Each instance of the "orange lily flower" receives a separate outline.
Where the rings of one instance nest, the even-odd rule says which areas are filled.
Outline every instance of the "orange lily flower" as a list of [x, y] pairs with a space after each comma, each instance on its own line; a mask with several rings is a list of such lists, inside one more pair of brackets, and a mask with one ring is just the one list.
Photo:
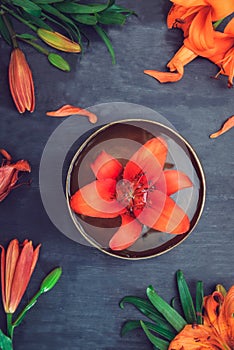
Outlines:
[[216, 291], [211, 295], [204, 298], [204, 325], [186, 325], [183, 329], [171, 342], [168, 350], [201, 350], [205, 349], [222, 350], [232, 350], [234, 346], [234, 287], [233, 285], [225, 296], [220, 291]]
[[190, 226], [189, 218], [170, 196], [180, 190], [193, 185], [190, 179], [182, 172], [175, 170], [164, 170], [168, 150], [166, 142], [160, 138], [152, 138], [138, 149], [125, 166], [103, 150], [95, 161], [91, 164], [91, 168], [96, 178], [96, 180], [86, 185], [77, 191], [70, 199], [70, 206], [74, 212], [91, 217], [104, 218], [114, 218], [120, 215], [122, 223], [117, 231], [110, 240], [109, 245], [112, 250], [122, 250], [131, 246], [140, 236], [144, 225], [159, 231], [176, 234], [181, 234], [187, 232]]
[[183, 30], [185, 39], [184, 44], [167, 65], [171, 72], [161, 72], [154, 70], [146, 70], [143, 72], [153, 77], [162, 83], [179, 81], [182, 77], [184, 72], [184, 66], [198, 56], [204, 57], [210, 60], [218, 66], [220, 70], [216, 77], [220, 74], [228, 75], [228, 87], [233, 87], [234, 63], [234, 19], [232, 18], [225, 27], [223, 32], [215, 31], [213, 24], [215, 21], [222, 20], [234, 12], [234, 2], [231, 0], [227, 0], [224, 2], [220, 0], [190, 0], [186, 1], [180, 0], [173, 0], [173, 5], [168, 15], [167, 24], [169, 28], [177, 27]]
[[34, 85], [31, 71], [24, 54], [20, 48], [14, 48], [11, 55], [9, 66], [9, 84], [12, 97], [17, 108], [19, 113], [23, 113], [27, 110], [33, 112], [35, 108], [35, 102]]
[[5, 248], [0, 245], [1, 250], [1, 279], [2, 299], [5, 312], [8, 313], [13, 314], [16, 310], [25, 292], [37, 262], [39, 254], [40, 244], [34, 249], [32, 245], [32, 241], [25, 240], [20, 248], [19, 241], [15, 239], [10, 242], [5, 254]]

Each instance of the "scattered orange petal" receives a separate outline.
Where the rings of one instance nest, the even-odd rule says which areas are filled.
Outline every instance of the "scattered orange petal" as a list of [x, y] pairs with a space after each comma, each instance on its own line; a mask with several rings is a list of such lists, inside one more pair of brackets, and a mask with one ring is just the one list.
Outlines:
[[97, 122], [97, 116], [93, 113], [85, 109], [78, 107], [70, 105], [65, 105], [63, 106], [57, 110], [48, 112], [46, 114], [47, 116], [56, 117], [65, 117], [73, 115], [80, 115], [88, 117], [88, 118], [91, 124], [92, 122], [93, 124]]
[[227, 119], [227, 120], [223, 125], [221, 129], [214, 133], [210, 135], [210, 138], [216, 138], [220, 136], [221, 135], [226, 132], [233, 127], [234, 127], [234, 115]]

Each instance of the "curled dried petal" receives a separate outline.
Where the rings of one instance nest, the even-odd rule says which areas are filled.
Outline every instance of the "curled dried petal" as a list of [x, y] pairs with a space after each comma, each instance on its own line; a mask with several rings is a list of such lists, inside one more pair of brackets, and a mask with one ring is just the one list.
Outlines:
[[86, 109], [75, 106], [69, 105], [65, 105], [63, 106], [57, 110], [48, 112], [46, 114], [47, 116], [56, 117], [65, 117], [73, 115], [80, 115], [88, 117], [89, 121], [94, 124], [95, 123], [97, 122], [97, 116], [93, 113], [89, 111]]
[[210, 135], [210, 138], [216, 138], [229, 130], [233, 127], [234, 127], [234, 115], [232, 116], [226, 120], [226, 121], [221, 128], [221, 129], [214, 133]]

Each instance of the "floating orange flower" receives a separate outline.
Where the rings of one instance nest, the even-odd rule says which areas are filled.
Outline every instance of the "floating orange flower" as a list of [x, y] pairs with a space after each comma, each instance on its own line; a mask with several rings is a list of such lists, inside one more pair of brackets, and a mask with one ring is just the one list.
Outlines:
[[15, 239], [10, 242], [6, 252], [3, 246], [0, 246], [1, 250], [1, 281], [2, 299], [5, 312], [10, 314], [14, 313], [18, 306], [24, 294], [36, 265], [38, 258], [39, 254], [40, 244], [34, 249], [31, 241], [25, 240], [21, 247], [17, 239]]
[[164, 170], [168, 150], [166, 142], [160, 138], [152, 138], [139, 148], [139, 149], [124, 166], [115, 158], [103, 151], [91, 165], [92, 170], [96, 178], [96, 180], [80, 189], [71, 197], [70, 202], [71, 207], [76, 213], [92, 217], [103, 218], [113, 218], [120, 216], [122, 221], [121, 225], [117, 231], [110, 240], [109, 245], [112, 250], [122, 250], [127, 248], [133, 244], [140, 236], [142, 231], [143, 224], [156, 230], [176, 234], [181, 234], [187, 232], [190, 226], [189, 218], [170, 196], [174, 193], [184, 188], [193, 186], [190, 180], [183, 172], [175, 170]]
[[170, 342], [169, 350], [201, 350], [205, 349], [222, 350], [232, 350], [234, 346], [234, 286], [232, 286], [226, 295], [222, 294], [220, 291], [216, 291], [211, 295], [204, 298], [204, 325], [186, 325], [180, 333]]
[[10, 62], [9, 67], [9, 84], [12, 97], [17, 108], [19, 113], [23, 113], [27, 110], [33, 112], [35, 108], [35, 102], [34, 85], [31, 71], [24, 54], [20, 48], [14, 48], [11, 54]]
[[4, 158], [4, 159], [0, 167], [0, 202], [4, 200], [10, 192], [12, 190], [17, 186], [22, 185], [20, 184], [16, 185], [19, 178], [19, 176], [18, 175], [20, 171], [25, 172], [30, 172], [31, 168], [27, 160], [20, 160], [15, 163], [11, 163], [11, 159], [12, 159], [10, 155], [6, 150], [2, 149], [0, 149], [0, 153]]
[[[175, 55], [167, 66], [171, 72], [161, 72], [153, 70], [145, 70], [144, 72], [160, 81], [161, 83], [178, 81], [182, 78], [184, 71], [184, 66], [198, 56], [204, 57], [210, 60], [218, 66], [220, 70], [216, 77], [220, 74], [228, 75], [228, 87], [233, 87], [234, 61], [234, 19], [231, 15], [234, 11], [234, 4], [233, 0], [227, 0], [224, 2], [220, 0], [191, 0], [187, 1], [179, 0], [173, 0], [173, 5], [168, 15], [167, 22], [169, 28], [177, 27], [183, 30], [185, 39], [182, 47]], [[220, 32], [218, 24], [224, 22], [226, 25]]]

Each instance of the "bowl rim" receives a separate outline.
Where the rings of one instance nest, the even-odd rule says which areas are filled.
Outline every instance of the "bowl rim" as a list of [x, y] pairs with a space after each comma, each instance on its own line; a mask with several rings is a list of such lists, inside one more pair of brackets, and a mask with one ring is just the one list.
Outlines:
[[[206, 197], [206, 183], [204, 171], [200, 161], [195, 151], [189, 142], [175, 130], [159, 122], [153, 120], [141, 118], [128, 118], [126, 119], [122, 119], [104, 124], [103, 126], [98, 127], [98, 129], [91, 133], [86, 139], [79, 147], [75, 153], [71, 161], [67, 172], [65, 189], [66, 199], [67, 204], [69, 213], [72, 220], [75, 226], [78, 231], [87, 241], [91, 246], [96, 248], [103, 253], [116, 258], [127, 260], [141, 260], [150, 259], [159, 256], [168, 252], [179, 245], [187, 239], [193, 231], [197, 225], [204, 209]], [[74, 213], [71, 208], [69, 203], [70, 197], [69, 191], [71, 174], [75, 163], [78, 156], [92, 139], [98, 134], [113, 125], [124, 123], [128, 123], [129, 122], [141, 122], [152, 123], [158, 126], [167, 130], [173, 134], [181, 140], [186, 146], [194, 158], [200, 174], [199, 179], [201, 183], [202, 193], [201, 198], [201, 202], [199, 206], [198, 214], [193, 226], [187, 233], [183, 234], [183, 237], [179, 241], [165, 249], [159, 252], [146, 256], [135, 257], [121, 256], [116, 254], [101, 247], [90, 238], [87, 235], [79, 226], [76, 221], [74, 217]]]

